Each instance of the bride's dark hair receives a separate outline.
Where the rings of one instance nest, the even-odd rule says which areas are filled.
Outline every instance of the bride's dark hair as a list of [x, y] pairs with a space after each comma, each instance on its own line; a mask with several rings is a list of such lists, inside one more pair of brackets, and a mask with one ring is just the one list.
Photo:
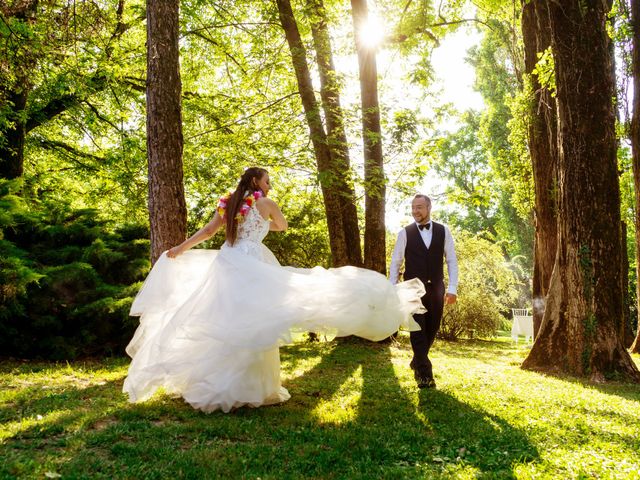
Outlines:
[[257, 182], [268, 173], [266, 169], [258, 167], [250, 167], [245, 170], [235, 190], [232, 194], [227, 204], [226, 211], [226, 231], [225, 235], [227, 241], [230, 245], [234, 244], [237, 237], [237, 231], [238, 223], [236, 216], [242, 206], [246, 191], [252, 193], [259, 189]]

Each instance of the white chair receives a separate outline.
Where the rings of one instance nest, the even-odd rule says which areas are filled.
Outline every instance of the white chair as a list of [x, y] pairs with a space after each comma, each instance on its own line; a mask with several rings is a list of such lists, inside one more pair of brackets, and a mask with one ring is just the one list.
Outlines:
[[531, 341], [533, 338], [533, 317], [530, 313], [529, 309], [512, 308], [513, 320], [511, 332], [512, 339], [517, 343], [518, 341], [518, 336], [522, 334], [525, 336], [526, 341]]

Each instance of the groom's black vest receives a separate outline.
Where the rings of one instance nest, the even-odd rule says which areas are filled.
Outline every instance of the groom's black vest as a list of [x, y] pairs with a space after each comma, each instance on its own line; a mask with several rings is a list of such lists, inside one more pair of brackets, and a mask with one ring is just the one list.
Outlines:
[[408, 280], [414, 278], [419, 278], [424, 284], [431, 283], [442, 283], [444, 279], [443, 267], [445, 236], [445, 229], [443, 225], [432, 221], [430, 226], [433, 230], [432, 235], [432, 240], [429, 248], [427, 248], [421, 236], [417, 224], [413, 223], [405, 228], [407, 240], [405, 251], [405, 267], [404, 280]]

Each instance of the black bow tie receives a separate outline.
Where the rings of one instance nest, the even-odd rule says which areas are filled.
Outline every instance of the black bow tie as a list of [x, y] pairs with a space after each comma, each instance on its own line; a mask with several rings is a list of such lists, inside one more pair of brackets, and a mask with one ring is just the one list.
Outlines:
[[430, 225], [432, 225], [429, 223], [424, 225], [420, 224], [418, 226], [420, 230], [426, 229], [428, 230], [430, 229]]

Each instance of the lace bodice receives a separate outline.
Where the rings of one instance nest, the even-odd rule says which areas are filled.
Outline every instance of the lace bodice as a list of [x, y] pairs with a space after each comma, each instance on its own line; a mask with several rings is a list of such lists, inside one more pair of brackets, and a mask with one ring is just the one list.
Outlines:
[[[242, 222], [238, 224], [237, 238], [232, 248], [237, 248], [250, 255], [261, 258], [263, 253], [261, 243], [269, 231], [269, 220], [265, 220], [261, 215], [255, 205], [253, 205]], [[225, 242], [224, 247], [229, 249], [229, 245]]]

